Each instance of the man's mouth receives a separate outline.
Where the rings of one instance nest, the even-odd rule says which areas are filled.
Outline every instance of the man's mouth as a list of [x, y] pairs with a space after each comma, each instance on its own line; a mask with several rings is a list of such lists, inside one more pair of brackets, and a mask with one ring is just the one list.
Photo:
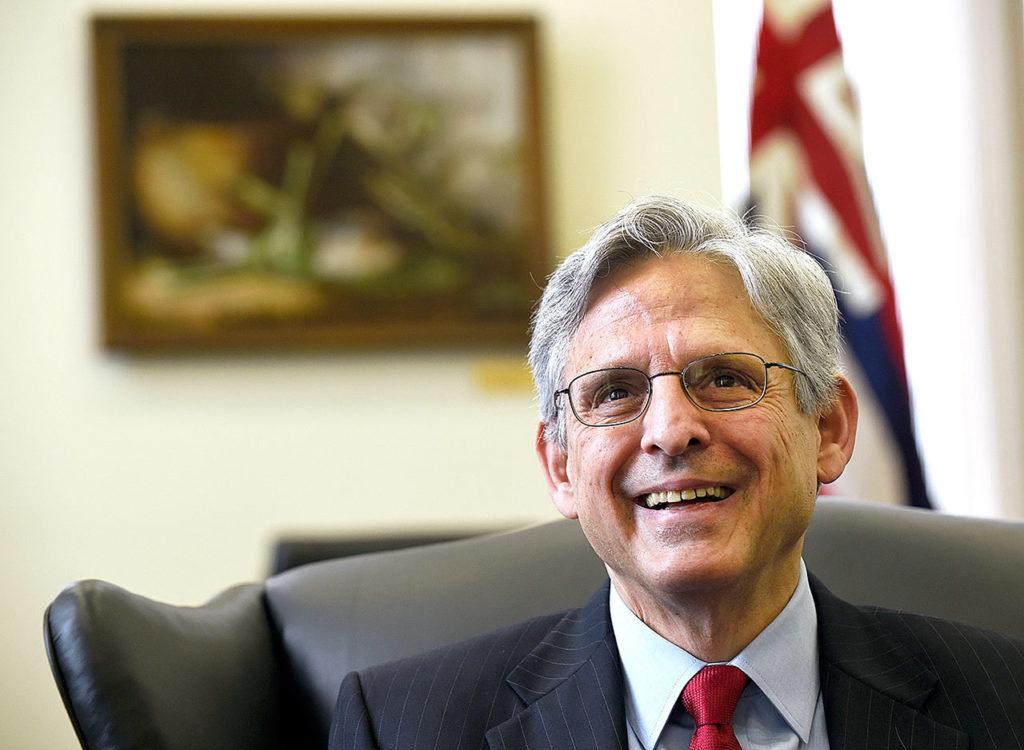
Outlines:
[[676, 507], [683, 507], [700, 503], [715, 502], [728, 498], [735, 491], [731, 488], [722, 486], [708, 486], [676, 491], [652, 492], [635, 498], [635, 502], [642, 507], [658, 510]]

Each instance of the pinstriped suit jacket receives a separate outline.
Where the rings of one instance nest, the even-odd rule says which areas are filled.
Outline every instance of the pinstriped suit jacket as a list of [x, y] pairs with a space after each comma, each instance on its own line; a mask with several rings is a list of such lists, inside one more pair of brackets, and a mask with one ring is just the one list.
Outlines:
[[[621, 670], [608, 613], [607, 582], [583, 608], [532, 620], [423, 655], [349, 674], [341, 686], [330, 738], [330, 750], [564, 750], [627, 750]], [[810, 582], [819, 617], [820, 665], [828, 734], [832, 750], [966, 750], [1024, 750], [1024, 644], [992, 633], [941, 620], [875, 608], [856, 607], [837, 598], [812, 576]]]

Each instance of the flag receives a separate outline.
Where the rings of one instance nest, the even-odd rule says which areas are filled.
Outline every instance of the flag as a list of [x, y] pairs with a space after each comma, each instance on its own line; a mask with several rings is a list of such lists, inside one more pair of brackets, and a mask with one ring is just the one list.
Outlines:
[[858, 113], [851, 86], [843, 66], [842, 51], [829, 0], [766, 0], [759, 39], [751, 112], [750, 167], [751, 217], [764, 217], [785, 229], [792, 229], [830, 274], [840, 307], [844, 348], [844, 367], [860, 396], [862, 416], [854, 458], [837, 487], [844, 494], [931, 508], [914, 435], [896, 300], [877, 218], [864, 169]]

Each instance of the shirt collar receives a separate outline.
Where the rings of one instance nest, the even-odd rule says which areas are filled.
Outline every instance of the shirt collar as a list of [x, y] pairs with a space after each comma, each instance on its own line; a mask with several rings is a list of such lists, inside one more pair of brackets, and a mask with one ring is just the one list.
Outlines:
[[[817, 618], [804, 564], [801, 559], [799, 580], [796, 590], [783, 610], [759, 635], [730, 662], [744, 671], [804, 743], [808, 742], [819, 691]], [[625, 604], [613, 585], [609, 595], [610, 616], [623, 669], [626, 700], [626, 714], [644, 748], [653, 749], [685, 685], [706, 664], [663, 638], [644, 624]]]

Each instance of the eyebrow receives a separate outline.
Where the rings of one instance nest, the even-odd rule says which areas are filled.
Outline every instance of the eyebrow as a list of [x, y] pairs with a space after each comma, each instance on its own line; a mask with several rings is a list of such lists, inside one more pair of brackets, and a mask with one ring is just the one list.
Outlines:
[[611, 359], [605, 364], [598, 365], [594, 364], [588, 365], [571, 374], [570, 378], [590, 372], [609, 369], [624, 368], [636, 370], [649, 374], [668, 372], [678, 372], [694, 362], [701, 359], [722, 354], [743, 352], [755, 354], [767, 362], [777, 361], [750, 349], [738, 348], [720, 348], [712, 347], [700, 351], [700, 353], [691, 356], [681, 365], [669, 364], [655, 368], [651, 366], [652, 360], [648, 359], [645, 366], [641, 366], [633, 360], [622, 357]]

